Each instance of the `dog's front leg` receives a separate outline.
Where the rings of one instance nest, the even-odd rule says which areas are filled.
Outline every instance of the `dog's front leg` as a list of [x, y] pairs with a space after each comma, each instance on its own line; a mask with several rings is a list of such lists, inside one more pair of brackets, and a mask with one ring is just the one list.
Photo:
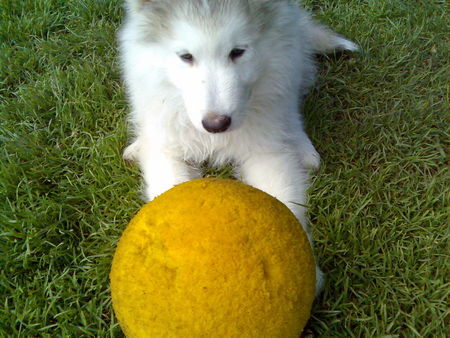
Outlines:
[[168, 154], [162, 150], [140, 150], [137, 158], [142, 172], [144, 183], [144, 189], [145, 199], [149, 201], [176, 185], [196, 178], [201, 177], [199, 170], [190, 166], [183, 160]]

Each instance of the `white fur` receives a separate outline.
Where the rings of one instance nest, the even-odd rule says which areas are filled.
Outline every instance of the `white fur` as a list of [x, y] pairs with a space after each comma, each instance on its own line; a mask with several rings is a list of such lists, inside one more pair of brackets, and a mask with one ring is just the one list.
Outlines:
[[[299, 95], [304, 95], [314, 79], [315, 69], [312, 59], [313, 53], [321, 51], [326, 52], [335, 48], [357, 49], [355, 44], [314, 23], [306, 12], [287, 1], [276, 1], [276, 6], [271, 4], [270, 28], [263, 29], [253, 24], [252, 11], [245, 13], [230, 5], [208, 22], [207, 14], [195, 20], [188, 16], [177, 15], [169, 22], [170, 32], [154, 32], [163, 37], [156, 40], [146, 39], [142, 31], [146, 23], [145, 0], [130, 0], [127, 21], [119, 34], [125, 80], [132, 109], [130, 119], [134, 134], [134, 140], [124, 153], [125, 158], [137, 160], [141, 168], [145, 185], [145, 196], [148, 201], [177, 184], [202, 176], [200, 171], [191, 165], [208, 160], [211, 165], [222, 165], [228, 162], [235, 163], [237, 178], [274, 196], [287, 205], [297, 216], [311, 240], [304, 206], [307, 202], [306, 193], [309, 183], [308, 170], [319, 168], [320, 157], [305, 132], [299, 111]], [[232, 124], [226, 132], [212, 134], [202, 127], [202, 119], [211, 112], [232, 117]], [[244, 48], [245, 53], [233, 62], [228, 56], [233, 48]], [[193, 54], [194, 61], [191, 65], [181, 60], [179, 56], [186, 53]], [[322, 282], [322, 273], [318, 270], [318, 291]], [[260, 6], [254, 0], [252, 6]]]

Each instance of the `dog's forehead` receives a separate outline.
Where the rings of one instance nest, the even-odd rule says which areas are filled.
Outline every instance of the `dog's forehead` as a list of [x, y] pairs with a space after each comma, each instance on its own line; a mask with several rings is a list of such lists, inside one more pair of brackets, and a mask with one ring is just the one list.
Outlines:
[[254, 37], [254, 33], [251, 26], [245, 18], [233, 17], [224, 22], [207, 22], [183, 20], [175, 21], [171, 23], [171, 43], [176, 46], [185, 47], [189, 49], [196, 49], [206, 51], [211, 50], [216, 50], [222, 47], [228, 49], [229, 45], [244, 44], [250, 44]]

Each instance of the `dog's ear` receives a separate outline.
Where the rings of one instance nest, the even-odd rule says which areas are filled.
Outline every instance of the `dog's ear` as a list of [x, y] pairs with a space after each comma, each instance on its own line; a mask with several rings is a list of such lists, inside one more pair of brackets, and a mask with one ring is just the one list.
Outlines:
[[314, 52], [318, 54], [324, 54], [331, 53], [334, 51], [358, 51], [359, 49], [358, 45], [351, 41], [341, 36], [333, 31], [327, 27], [317, 23], [313, 20], [309, 19], [310, 21], [308, 27], [312, 45]]
[[144, 21], [138, 21], [141, 23], [140, 32], [147, 42], [153, 41], [154, 42], [161, 38], [164, 32], [168, 31], [170, 28], [171, 19], [173, 18], [175, 5], [173, 0], [126, 0], [126, 8], [129, 15], [138, 19], [144, 19]]

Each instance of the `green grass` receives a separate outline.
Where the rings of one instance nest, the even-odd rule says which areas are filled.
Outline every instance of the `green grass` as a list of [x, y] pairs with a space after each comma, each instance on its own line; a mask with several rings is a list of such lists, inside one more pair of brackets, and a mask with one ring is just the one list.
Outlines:
[[[449, 334], [444, 321], [447, 314], [449, 241], [448, 220], [448, 175], [446, 157], [448, 134], [446, 83], [447, 78], [446, 5], [444, 1], [397, 0], [333, 1], [309, 1], [304, 4], [316, 10], [316, 17], [359, 43], [363, 51], [352, 58], [333, 56], [322, 58], [319, 82], [307, 100], [305, 107], [308, 130], [323, 159], [322, 167], [315, 176], [310, 199], [310, 215], [315, 231], [318, 258], [327, 276], [326, 289], [316, 303], [308, 329], [319, 337], [443, 337]], [[121, 332], [112, 313], [108, 287], [108, 273], [115, 245], [126, 224], [140, 207], [138, 170], [121, 160], [120, 154], [126, 143], [126, 104], [118, 70], [115, 33], [123, 15], [119, 1], [0, 0], [0, 304], [0, 336], [120, 336]]]

